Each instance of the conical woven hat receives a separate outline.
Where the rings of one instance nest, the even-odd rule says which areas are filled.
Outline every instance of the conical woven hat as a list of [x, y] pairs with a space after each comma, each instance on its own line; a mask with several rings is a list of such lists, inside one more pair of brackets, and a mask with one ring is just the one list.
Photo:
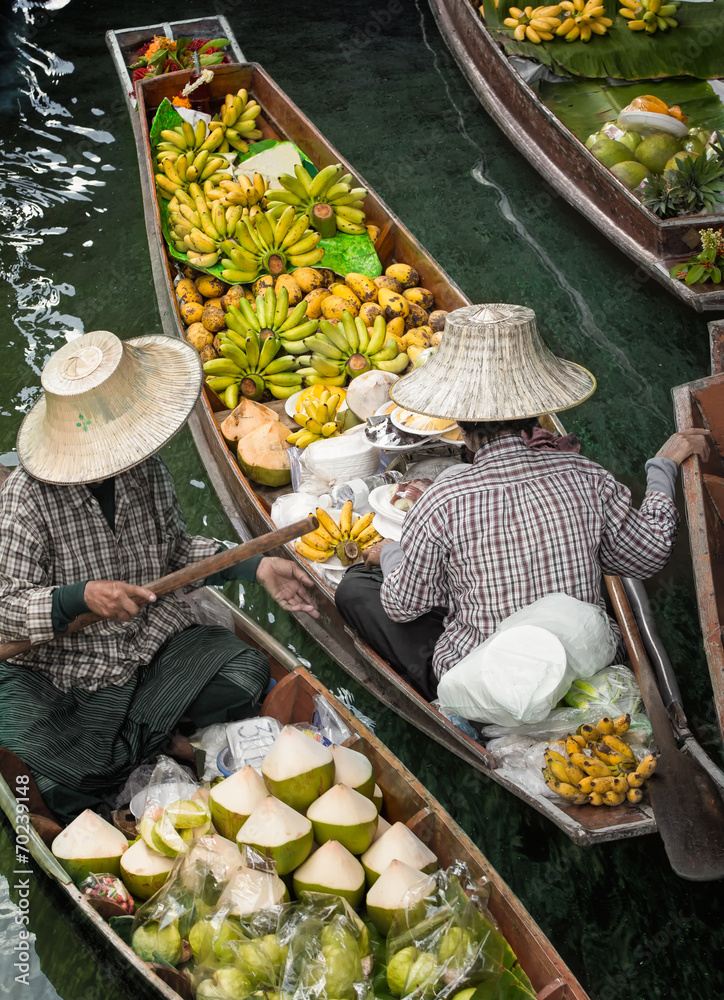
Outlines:
[[535, 313], [527, 307], [507, 304], [486, 304], [463, 307], [448, 314], [442, 339], [436, 352], [425, 365], [397, 381], [390, 389], [391, 398], [404, 408], [443, 419], [470, 421], [502, 421], [538, 416], [576, 406], [593, 394], [597, 381], [584, 367], [555, 357], [545, 345], [537, 329]]
[[186, 342], [157, 334], [123, 341], [109, 331], [93, 331], [64, 345], [50, 358], [40, 377], [44, 395], [24, 418], [18, 434], [17, 450], [20, 463], [35, 479], [56, 484], [80, 484], [103, 480], [131, 468], [157, 451], [184, 425], [200, 393], [203, 380], [203, 368], [197, 351]]

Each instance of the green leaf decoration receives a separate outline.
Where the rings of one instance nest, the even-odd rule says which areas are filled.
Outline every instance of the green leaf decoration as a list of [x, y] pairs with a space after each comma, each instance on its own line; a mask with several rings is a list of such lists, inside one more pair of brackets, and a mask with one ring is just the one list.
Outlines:
[[618, 15], [619, 5], [611, 0], [606, 1], [606, 14], [615, 21], [606, 36], [595, 36], [587, 43], [579, 41], [568, 43], [559, 38], [539, 44], [515, 41], [512, 31], [501, 26], [511, 5], [516, 6], [515, 0], [500, 0], [496, 21], [488, 20], [488, 4], [484, 7], [488, 24], [497, 40], [502, 42], [507, 53], [533, 58], [551, 68], [556, 74], [595, 79], [607, 77], [632, 81], [679, 76], [689, 76], [706, 79], [724, 76], [724, 46], [721, 41], [724, 28], [724, 0], [701, 3], [684, 3], [676, 14], [680, 27], [650, 35], [629, 30], [625, 20]]
[[224, 38], [219, 38], [215, 39], [212, 39], [203, 46], [200, 51], [205, 52], [212, 48], [217, 49], [221, 49], [227, 47], [230, 43], [228, 39]]
[[544, 104], [582, 141], [609, 121], [617, 118], [620, 111], [636, 97], [646, 94], [654, 94], [670, 106], [678, 104], [689, 119], [689, 125], [724, 132], [724, 107], [708, 81], [680, 78], [658, 82], [646, 81], [630, 85], [610, 86], [605, 79], [578, 80], [562, 83], [541, 82], [539, 94]]

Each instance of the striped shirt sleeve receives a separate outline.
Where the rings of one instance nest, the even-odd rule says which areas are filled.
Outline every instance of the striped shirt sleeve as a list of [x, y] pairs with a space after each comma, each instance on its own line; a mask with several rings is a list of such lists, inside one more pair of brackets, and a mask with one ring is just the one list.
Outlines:
[[407, 622], [415, 619], [436, 607], [447, 607], [449, 600], [447, 585], [449, 549], [445, 541], [445, 520], [438, 509], [428, 510], [430, 505], [419, 502], [405, 520], [400, 544], [405, 557], [394, 570], [384, 579], [381, 590], [381, 600], [383, 608], [390, 619], [399, 622]]
[[29, 640], [33, 643], [48, 642], [53, 637], [52, 609], [53, 589], [49, 566], [44, 564], [44, 553], [47, 561], [48, 543], [41, 535], [34, 521], [25, 518], [16, 510], [0, 518], [0, 616], [0, 638], [4, 641], [14, 641]]
[[663, 493], [653, 492], [647, 494], [638, 511], [632, 507], [630, 491], [607, 473], [601, 485], [601, 495], [605, 517], [600, 549], [599, 560], [604, 573], [625, 575], [640, 579], [646, 579], [663, 569], [669, 559], [679, 527], [679, 514], [673, 501]]

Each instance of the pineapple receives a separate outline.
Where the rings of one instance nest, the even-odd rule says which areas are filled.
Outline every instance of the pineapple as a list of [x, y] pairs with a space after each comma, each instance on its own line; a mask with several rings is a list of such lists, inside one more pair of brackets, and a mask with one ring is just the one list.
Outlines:
[[678, 169], [671, 172], [674, 176], [670, 178], [670, 195], [676, 216], [703, 212], [711, 213], [718, 202], [724, 201], [724, 163], [717, 158], [708, 159], [703, 155], [694, 158], [681, 161]]
[[662, 175], [652, 175], [645, 180], [639, 189], [639, 196], [644, 206], [660, 218], [668, 218], [676, 214], [672, 203], [671, 194], [668, 181]]

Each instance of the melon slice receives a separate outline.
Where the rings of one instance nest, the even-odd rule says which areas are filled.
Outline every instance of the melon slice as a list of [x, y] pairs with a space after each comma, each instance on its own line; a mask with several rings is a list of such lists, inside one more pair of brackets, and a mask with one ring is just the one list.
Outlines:
[[150, 849], [142, 839], [137, 841], [130, 847], [121, 860], [120, 869], [121, 878], [129, 891], [135, 897], [142, 900], [148, 899], [160, 889], [167, 879], [175, 859]]
[[334, 745], [331, 750], [335, 765], [334, 784], [344, 784], [371, 799], [375, 787], [375, 779], [371, 763], [365, 755], [348, 747]]
[[211, 789], [209, 800], [212, 820], [215, 828], [220, 835], [228, 839], [233, 840], [241, 827], [246, 821], [254, 810], [269, 793], [263, 779], [253, 767], [247, 766], [232, 774]]
[[335, 894], [344, 897], [355, 910], [362, 901], [365, 885], [364, 869], [358, 860], [344, 847], [336, 841], [331, 840], [316, 850], [293, 874], [293, 886], [295, 894], [299, 899], [304, 891]]
[[289, 446], [286, 439], [290, 432], [286, 425], [278, 420], [273, 422], [269, 421], [247, 434], [239, 440], [237, 448], [237, 458], [242, 471], [256, 483], [273, 487], [279, 487], [291, 483], [291, 475], [287, 451]]
[[284, 875], [298, 867], [309, 855], [313, 841], [312, 824], [308, 819], [292, 808], [273, 796], [268, 796], [256, 808], [238, 832], [236, 839], [238, 844], [245, 844], [274, 862], [278, 875]]
[[337, 784], [310, 805], [306, 816], [311, 820], [314, 830], [314, 838], [321, 846], [330, 840], [337, 840], [353, 854], [363, 854], [369, 847], [377, 828], [378, 815], [374, 802], [343, 784]]
[[397, 910], [409, 910], [419, 904], [434, 889], [436, 882], [432, 876], [424, 874], [401, 861], [393, 860], [368, 891], [366, 899], [367, 911], [375, 926], [382, 935], [386, 937]]
[[334, 760], [329, 749], [291, 725], [287, 725], [282, 730], [261, 764], [261, 771], [270, 793], [296, 810], [304, 812], [312, 802], [332, 786], [335, 772]]
[[289, 901], [289, 892], [284, 882], [275, 873], [243, 867], [235, 874], [225, 891], [225, 897], [230, 903], [229, 916], [247, 917], [261, 910]]
[[279, 422], [279, 417], [273, 410], [262, 404], [242, 397], [237, 407], [220, 424], [221, 432], [228, 444], [235, 444], [248, 433], [271, 422]]
[[120, 872], [120, 860], [128, 848], [128, 842], [123, 833], [91, 810], [87, 809], [78, 816], [59, 834], [54, 838], [51, 848], [52, 852], [61, 863], [75, 883], [79, 883], [91, 873], [108, 873], [118, 876]]
[[360, 859], [364, 868], [368, 886], [372, 886], [393, 859], [402, 861], [413, 868], [426, 873], [432, 873], [438, 867], [436, 855], [402, 822], [395, 822], [385, 834], [375, 841]]

